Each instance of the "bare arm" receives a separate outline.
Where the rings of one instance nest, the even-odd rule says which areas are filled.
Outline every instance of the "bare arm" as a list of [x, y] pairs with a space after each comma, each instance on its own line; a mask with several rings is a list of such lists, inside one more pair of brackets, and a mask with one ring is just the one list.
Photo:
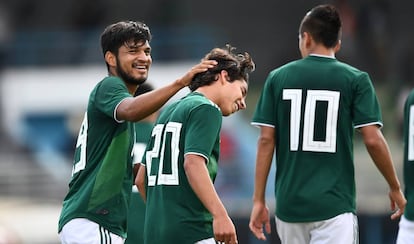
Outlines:
[[261, 126], [260, 129], [261, 129], [260, 136], [258, 140], [256, 162], [255, 183], [253, 197], [253, 208], [251, 213], [249, 227], [252, 232], [258, 239], [262, 240], [266, 240], [263, 229], [263, 225], [266, 232], [269, 233], [271, 232], [269, 212], [268, 208], [265, 201], [265, 197], [266, 185], [273, 157], [274, 150], [275, 146], [274, 131], [274, 127]]
[[391, 203], [391, 210], [398, 210], [391, 215], [391, 219], [395, 219], [401, 216], [404, 212], [406, 200], [401, 190], [400, 185], [394, 166], [389, 148], [387, 143], [380, 129], [375, 125], [361, 127], [360, 131], [362, 135], [364, 143], [370, 155], [376, 166], [384, 177], [388, 184], [390, 189], [389, 196]]
[[136, 185], [141, 196], [144, 202], [146, 202], [146, 166], [142, 165], [141, 165], [138, 170], [138, 172], [135, 179], [135, 185]]
[[148, 116], [153, 113], [159, 109], [174, 95], [180, 90], [188, 85], [189, 85], [195, 74], [206, 71], [208, 69], [214, 67], [217, 61], [211, 60], [205, 60], [196, 65], [181, 78], [161, 88], [155, 90], [133, 98], [129, 98], [122, 101], [119, 105], [117, 109], [116, 114], [118, 120], [134, 121], [138, 121]]
[[136, 177], [141, 164], [139, 163], [137, 163], [133, 165], [133, 173], [134, 179]]
[[206, 165], [205, 158], [198, 155], [189, 154], [185, 156], [184, 167], [189, 183], [196, 195], [213, 216], [213, 229], [216, 241], [223, 242], [227, 244], [233, 243], [237, 243], [237, 239], [235, 227], [219, 197], [210, 178]]

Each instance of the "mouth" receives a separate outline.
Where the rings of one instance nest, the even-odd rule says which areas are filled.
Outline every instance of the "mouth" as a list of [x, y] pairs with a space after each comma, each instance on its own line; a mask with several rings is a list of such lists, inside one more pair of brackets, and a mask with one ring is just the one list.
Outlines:
[[135, 64], [134, 63], [133, 68], [141, 71], [147, 71], [148, 70], [147, 65], [143, 65]]
[[234, 104], [235, 112], [236, 112], [240, 109], [238, 104], [236, 103]]

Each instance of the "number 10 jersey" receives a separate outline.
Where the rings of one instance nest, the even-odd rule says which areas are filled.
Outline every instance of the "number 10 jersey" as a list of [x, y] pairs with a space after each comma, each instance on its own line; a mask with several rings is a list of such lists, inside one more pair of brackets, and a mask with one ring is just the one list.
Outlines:
[[274, 70], [269, 74], [255, 111], [252, 121], [252, 125], [270, 126], [275, 128], [276, 156], [276, 180], [275, 184], [276, 204], [276, 215], [282, 220], [289, 222], [307, 222], [324, 220], [346, 212], [355, 212], [355, 188], [353, 154], [353, 129], [372, 124], [382, 125], [380, 107], [375, 92], [368, 74], [337, 60], [333, 58], [317, 56], [309, 56], [302, 59], [291, 62]]

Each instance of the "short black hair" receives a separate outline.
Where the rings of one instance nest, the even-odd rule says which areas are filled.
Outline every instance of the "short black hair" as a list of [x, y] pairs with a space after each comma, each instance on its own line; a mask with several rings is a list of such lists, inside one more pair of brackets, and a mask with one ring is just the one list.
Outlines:
[[151, 91], [155, 89], [154, 88], [147, 80], [147, 82], [139, 85], [134, 94], [134, 96], [138, 96]]
[[127, 42], [132, 41], [136, 44], [142, 42], [151, 41], [152, 37], [149, 27], [145, 23], [137, 21], [121, 21], [107, 26], [101, 35], [101, 46], [104, 57], [107, 51], [109, 51], [117, 55], [118, 53], [118, 49], [123, 45], [127, 44]]
[[305, 16], [300, 24], [299, 33], [301, 36], [304, 32], [308, 32], [317, 43], [321, 43], [325, 46], [329, 48], [335, 47], [338, 42], [340, 38], [342, 25], [339, 13], [336, 8], [332, 5], [328, 4], [322, 4], [324, 5], [319, 5], [311, 9]]

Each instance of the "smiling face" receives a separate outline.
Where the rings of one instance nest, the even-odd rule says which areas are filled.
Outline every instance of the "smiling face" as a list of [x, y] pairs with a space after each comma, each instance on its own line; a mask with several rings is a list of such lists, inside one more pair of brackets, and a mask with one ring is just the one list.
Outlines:
[[224, 82], [221, 91], [221, 98], [217, 104], [220, 108], [222, 112], [223, 116], [228, 116], [231, 114], [243, 109], [246, 109], [246, 104], [245, 99], [247, 94], [248, 88], [248, 83], [243, 79], [238, 80], [234, 80], [233, 82]]
[[151, 48], [148, 41], [136, 43], [132, 41], [130, 41], [121, 46], [118, 51], [118, 55], [113, 57], [115, 60], [115, 67], [113, 72], [127, 83], [133, 85], [138, 85], [143, 83], [147, 80], [148, 74], [149, 69], [152, 63]]

